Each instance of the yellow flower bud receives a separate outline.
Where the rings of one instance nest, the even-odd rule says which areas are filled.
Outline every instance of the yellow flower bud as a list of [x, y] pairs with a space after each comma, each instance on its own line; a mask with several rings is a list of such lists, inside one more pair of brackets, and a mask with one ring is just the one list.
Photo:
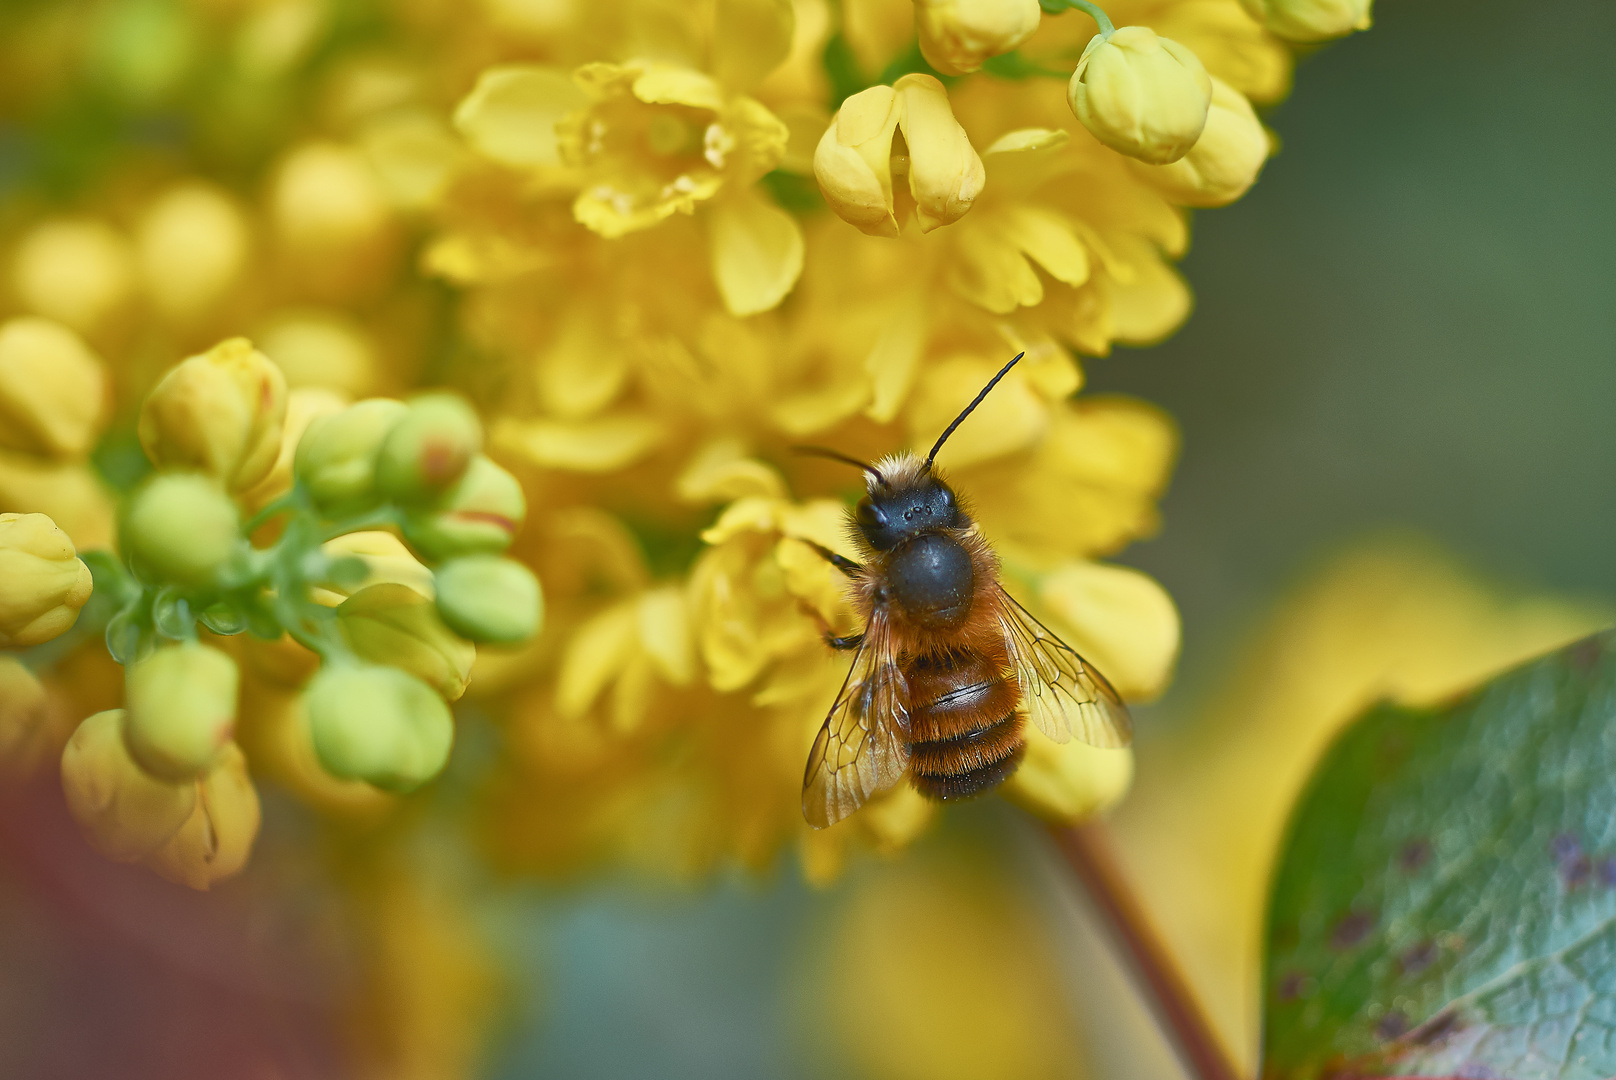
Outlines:
[[163, 646], [126, 669], [126, 702], [128, 714], [124, 732], [131, 754], [150, 774], [175, 781], [199, 778], [214, 766], [222, 747], [232, 738], [236, 715], [239, 673], [233, 658], [219, 650], [193, 641]]
[[1296, 41], [1317, 41], [1342, 36], [1356, 30], [1366, 30], [1371, 24], [1370, 11], [1372, 0], [1241, 0], [1247, 11], [1276, 35]]
[[418, 501], [435, 496], [459, 480], [482, 445], [482, 428], [476, 413], [464, 399], [451, 393], [428, 393], [410, 400], [407, 413], [388, 432], [376, 461], [376, 484], [382, 494], [404, 501]]
[[1102, 812], [1119, 802], [1130, 786], [1133, 773], [1132, 748], [1099, 749], [1075, 739], [1059, 745], [1035, 730], [1029, 730], [1026, 752], [1019, 767], [1002, 788], [1003, 795], [1029, 812], [1055, 824], [1070, 825]]
[[1211, 94], [1211, 80], [1197, 56], [1189, 49], [1142, 26], [1124, 26], [1107, 35], [1097, 34], [1086, 46], [1068, 86], [1068, 101], [1075, 115], [1099, 141], [1124, 154], [1152, 164], [1166, 164], [1182, 158], [1197, 141], [1206, 122]]
[[[912, 203], [916, 220], [923, 233], [955, 221], [967, 212], [985, 183], [985, 170], [965, 131], [954, 118], [943, 84], [929, 75], [912, 74], [901, 77], [892, 87], [875, 86], [846, 99], [819, 143], [814, 156], [814, 171], [824, 197], [839, 216], [870, 235], [894, 237], [900, 232], [899, 201], [894, 189], [896, 180], [908, 179], [905, 205]], [[901, 132], [908, 152], [904, 157], [893, 153], [894, 131]]]
[[217, 764], [198, 782], [189, 785], [197, 791], [194, 808], [180, 828], [144, 859], [146, 865], [168, 880], [205, 892], [212, 884], [240, 871], [245, 866], [261, 823], [260, 801], [248, 773], [246, 757], [233, 741], [222, 747]]
[[294, 472], [318, 504], [329, 507], [356, 507], [373, 500], [376, 494], [376, 463], [384, 440], [410, 410], [404, 403], [393, 399], [378, 398], [362, 401], [339, 413], [315, 419], [299, 442], [294, 461]]
[[543, 597], [538, 580], [527, 567], [512, 560], [492, 555], [470, 555], [445, 562], [435, 573], [438, 611], [452, 630], [475, 641], [505, 644], [513, 644], [529, 639], [538, 631], [543, 615]]
[[236, 506], [211, 478], [193, 473], [159, 473], [143, 485], [128, 503], [120, 531], [121, 549], [139, 568], [178, 584], [205, 585], [236, 549], [239, 539], [240, 521]]
[[361, 589], [337, 608], [338, 628], [351, 650], [362, 659], [399, 668], [423, 680], [447, 700], [454, 701], [464, 694], [477, 653], [473, 644], [451, 632], [439, 616], [431, 600], [404, 584], [382, 583]]
[[195, 783], [170, 783], [149, 775], [129, 755], [123, 736], [124, 710], [109, 710], [91, 715], [79, 725], [64, 749], [61, 762], [62, 785], [68, 808], [94, 848], [116, 861], [137, 861], [158, 848], [180, 829], [193, 812], [198, 797]]
[[1245, 96], [1214, 76], [1210, 109], [1202, 135], [1184, 157], [1165, 166], [1135, 165], [1136, 170], [1168, 198], [1184, 205], [1202, 207], [1222, 206], [1237, 200], [1255, 181], [1271, 149], [1268, 135]]
[[89, 568], [77, 558], [72, 540], [44, 514], [0, 514], [0, 647], [28, 647], [53, 639], [71, 627], [92, 592], [93, 583]]
[[83, 331], [92, 329], [129, 297], [132, 274], [128, 242], [101, 220], [73, 219], [44, 222], [25, 235], [17, 248], [13, 269], [13, 282], [18, 296], [29, 309]]
[[987, 59], [1014, 50], [1038, 28], [1042, 12], [1037, 0], [915, 0], [915, 23], [922, 55], [931, 66], [943, 74], [962, 75], [977, 71]]
[[106, 398], [106, 377], [100, 361], [73, 331], [44, 318], [23, 317], [0, 324], [0, 446], [52, 457], [81, 457], [91, 449], [101, 426]]
[[237, 278], [246, 263], [249, 244], [248, 224], [240, 208], [228, 195], [208, 185], [188, 181], [164, 193], [148, 208], [139, 225], [136, 238], [137, 258], [145, 289], [160, 310], [172, 319], [194, 318], [218, 300]]
[[249, 512], [255, 512], [291, 489], [295, 454], [303, 436], [313, 422], [321, 417], [339, 414], [348, 407], [348, 400], [338, 393], [321, 387], [301, 387], [289, 391], [281, 446], [274, 465], [262, 481], [241, 493], [241, 499]]
[[48, 701], [45, 688], [28, 668], [14, 657], [0, 655], [0, 777], [10, 773], [26, 774], [31, 771], [40, 751], [41, 735], [48, 723], [47, 711]]
[[25, 510], [46, 514], [71, 537], [78, 549], [112, 548], [116, 538], [116, 507], [113, 493], [86, 462], [53, 462], [30, 455], [0, 451], [0, 509]]
[[368, 664], [338, 663], [328, 665], [310, 682], [305, 698], [314, 747], [322, 765], [338, 778], [363, 780], [389, 791], [407, 791], [428, 781], [445, 766], [453, 740], [453, 722], [447, 706], [425, 682], [396, 668]]
[[484, 455], [478, 455], [472, 461], [462, 478], [428, 508], [408, 516], [403, 525], [404, 537], [428, 558], [435, 561], [472, 553], [500, 553], [508, 547], [526, 515], [525, 496], [516, 478]]
[[232, 338], [171, 368], [144, 400], [138, 426], [139, 441], [157, 466], [199, 469], [216, 477], [233, 493], [258, 484], [271, 471], [279, 451], [286, 406], [286, 384], [280, 370], [244, 338]]

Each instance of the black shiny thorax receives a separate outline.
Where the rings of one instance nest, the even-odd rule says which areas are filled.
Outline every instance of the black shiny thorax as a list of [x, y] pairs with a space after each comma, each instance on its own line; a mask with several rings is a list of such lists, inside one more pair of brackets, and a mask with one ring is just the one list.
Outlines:
[[940, 629], [961, 625], [969, 614], [975, 581], [971, 555], [953, 534], [970, 525], [950, 488], [928, 472], [913, 483], [891, 486], [876, 483], [854, 512], [859, 530], [872, 548], [886, 553], [887, 598], [906, 619], [926, 627]]

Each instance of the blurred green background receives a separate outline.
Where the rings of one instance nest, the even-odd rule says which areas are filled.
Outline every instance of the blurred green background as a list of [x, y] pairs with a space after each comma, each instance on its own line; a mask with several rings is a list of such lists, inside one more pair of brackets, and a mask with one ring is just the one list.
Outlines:
[[[1193, 731], [1200, 704], [1285, 588], [1352, 538], [1400, 528], [1433, 538], [1486, 575], [1524, 587], [1616, 598], [1616, 563], [1607, 552], [1616, 519], [1616, 424], [1616, 213], [1608, 203], [1616, 161], [1616, 72], [1608, 58], [1616, 7], [1596, 0], [1509, 4], [1496, 0], [1381, 0], [1373, 31], [1324, 47], [1302, 62], [1293, 96], [1266, 118], [1285, 142], [1253, 193], [1232, 207], [1199, 216], [1185, 271], [1197, 294], [1197, 314], [1165, 345], [1090, 362], [1090, 389], [1134, 395], [1163, 406], [1182, 425], [1184, 450], [1158, 538], [1121, 556], [1158, 577], [1180, 604], [1186, 632], [1180, 679], [1165, 700], [1139, 711], [1141, 794], [1156, 762]], [[631, 881], [559, 891], [486, 883], [477, 916], [510, 971], [519, 1004], [500, 1017], [486, 1076], [702, 1080], [856, 1074], [820, 1013], [836, 992], [857, 1001], [869, 976], [824, 951], [851, 905], [886, 888], [947, 879], [941, 867], [966, 860], [1015, 896], [983, 899], [988, 914], [1021, 904], [1038, 921], [1059, 986], [1052, 998], [1079, 1034], [1051, 1036], [1054, 1057], [1002, 1058], [1009, 1075], [1162, 1077], [1174, 1071], [1091, 928], [1084, 908], [1032, 829], [1002, 807], [969, 806], [893, 868], [863, 863], [832, 891], [808, 891], [791, 870], [696, 892], [649, 892]], [[236, 1075], [262, 1079], [336, 1075], [320, 995], [232, 985], [228, 959], [115, 932], [125, 912], [85, 910], [98, 882], [40, 875], [49, 859], [16, 844], [0, 854], [0, 1075], [81, 1078], [114, 1061], [125, 1078]], [[979, 980], [931, 989], [954, 1001], [997, 986], [978, 970]], [[210, 916], [190, 903], [174, 934], [194, 935]], [[917, 1058], [890, 1075], [927, 1075]], [[981, 948], [1020, 948], [987, 935]], [[84, 924], [114, 928], [86, 939]], [[78, 1047], [52, 1059], [44, 1046]]]

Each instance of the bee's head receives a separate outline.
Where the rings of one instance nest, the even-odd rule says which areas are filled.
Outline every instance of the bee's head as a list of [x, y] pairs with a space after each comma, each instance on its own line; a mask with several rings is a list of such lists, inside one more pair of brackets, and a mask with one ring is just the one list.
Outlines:
[[882, 462], [880, 471], [869, 477], [869, 492], [855, 507], [855, 519], [858, 529], [873, 549], [886, 551], [920, 535], [963, 526], [969, 524], [951, 488], [926, 464], [909, 454], [901, 459]]

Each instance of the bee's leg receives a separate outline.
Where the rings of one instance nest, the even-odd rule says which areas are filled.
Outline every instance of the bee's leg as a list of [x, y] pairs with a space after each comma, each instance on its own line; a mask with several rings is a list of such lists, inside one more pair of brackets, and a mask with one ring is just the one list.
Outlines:
[[800, 537], [792, 537], [812, 548], [830, 563], [849, 577], [859, 576], [863, 570], [862, 565], [847, 558], [816, 542]]
[[837, 635], [831, 626], [818, 611], [805, 601], [799, 601], [799, 608], [818, 625], [822, 637], [828, 646], [837, 651], [848, 651], [856, 649], [862, 644], [865, 636], [862, 632], [849, 635]]

